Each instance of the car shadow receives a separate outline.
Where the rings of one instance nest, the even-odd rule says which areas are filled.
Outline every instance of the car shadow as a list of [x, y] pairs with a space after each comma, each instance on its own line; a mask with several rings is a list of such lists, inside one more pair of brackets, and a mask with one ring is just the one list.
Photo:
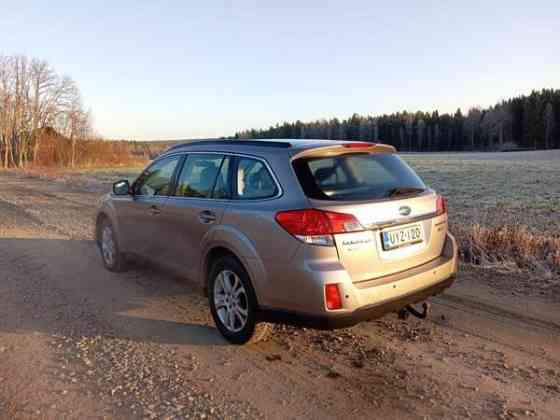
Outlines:
[[29, 331], [53, 334], [70, 333], [83, 336], [93, 336], [102, 335], [144, 342], [199, 346], [220, 346], [227, 343], [211, 324], [207, 300], [201, 294], [199, 288], [170, 272], [142, 261], [124, 273], [112, 273], [104, 268], [95, 241], [34, 238], [0, 238], [0, 332], [22, 332]]

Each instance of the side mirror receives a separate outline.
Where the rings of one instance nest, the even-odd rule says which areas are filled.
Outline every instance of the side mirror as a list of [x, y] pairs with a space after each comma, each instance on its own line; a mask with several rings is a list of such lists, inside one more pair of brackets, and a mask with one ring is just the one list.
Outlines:
[[122, 196], [131, 194], [131, 188], [128, 180], [122, 180], [115, 182], [113, 185], [113, 192], [115, 195]]

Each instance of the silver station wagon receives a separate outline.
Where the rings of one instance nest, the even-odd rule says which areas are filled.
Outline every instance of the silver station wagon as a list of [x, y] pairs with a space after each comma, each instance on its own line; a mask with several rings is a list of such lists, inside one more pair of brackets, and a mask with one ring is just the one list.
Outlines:
[[151, 163], [131, 185], [125, 180], [114, 183], [112, 192], [102, 200], [96, 219], [96, 237], [105, 266], [114, 272], [125, 269], [129, 254], [155, 260], [197, 283], [208, 297], [210, 309], [217, 328], [229, 342], [240, 344], [261, 338], [270, 323], [285, 323], [321, 329], [332, 329], [346, 327], [393, 312], [417, 311], [411, 306], [441, 292], [453, 283], [458, 267], [457, 244], [448, 232], [446, 200], [428, 187], [396, 153], [392, 146], [363, 142], [319, 140], [225, 140], [221, 141], [200, 141], [174, 146]]

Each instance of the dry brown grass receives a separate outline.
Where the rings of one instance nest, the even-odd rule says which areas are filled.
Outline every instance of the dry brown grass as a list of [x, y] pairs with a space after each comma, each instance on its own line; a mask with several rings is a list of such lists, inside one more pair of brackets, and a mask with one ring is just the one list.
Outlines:
[[[145, 163], [149, 160], [149, 156], [137, 152], [134, 143], [119, 141], [112, 141], [97, 139], [81, 140], [76, 143], [74, 158], [74, 166], [84, 168], [118, 166], [131, 166], [140, 163]], [[47, 136], [42, 139], [36, 160], [32, 166], [43, 168], [48, 167], [62, 167], [67, 168], [71, 166], [72, 158], [72, 142], [64, 136]]]
[[460, 247], [460, 252], [464, 262], [488, 268], [493, 268], [499, 271], [529, 271], [539, 275], [552, 276], [560, 274], [560, 233], [546, 233], [531, 231], [528, 226], [519, 224], [488, 227], [474, 224], [466, 227], [456, 227], [455, 231]]

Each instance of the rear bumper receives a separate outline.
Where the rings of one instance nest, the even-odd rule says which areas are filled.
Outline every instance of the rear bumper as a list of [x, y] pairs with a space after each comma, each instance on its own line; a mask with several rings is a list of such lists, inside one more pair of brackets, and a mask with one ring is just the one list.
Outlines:
[[[344, 301], [351, 303], [341, 310], [331, 311], [324, 309], [309, 312], [271, 308], [261, 308], [259, 315], [259, 321], [288, 324], [319, 329], [333, 329], [349, 327], [363, 321], [379, 318], [389, 313], [398, 311], [408, 305], [424, 301], [430, 297], [441, 293], [453, 284], [458, 268], [458, 254], [457, 243], [449, 233], [442, 254], [434, 260], [420, 266], [384, 278], [356, 283], [347, 282], [338, 284]], [[323, 299], [322, 288], [315, 298]]]
[[357, 324], [361, 322], [379, 318], [389, 313], [398, 311], [408, 305], [424, 301], [430, 297], [441, 293], [453, 284], [455, 276], [452, 277], [423, 289], [394, 299], [360, 308], [349, 314], [345, 314], [313, 315], [282, 310], [266, 309], [260, 311], [259, 321], [278, 323], [312, 328], [324, 330], [329, 330], [349, 327]]

